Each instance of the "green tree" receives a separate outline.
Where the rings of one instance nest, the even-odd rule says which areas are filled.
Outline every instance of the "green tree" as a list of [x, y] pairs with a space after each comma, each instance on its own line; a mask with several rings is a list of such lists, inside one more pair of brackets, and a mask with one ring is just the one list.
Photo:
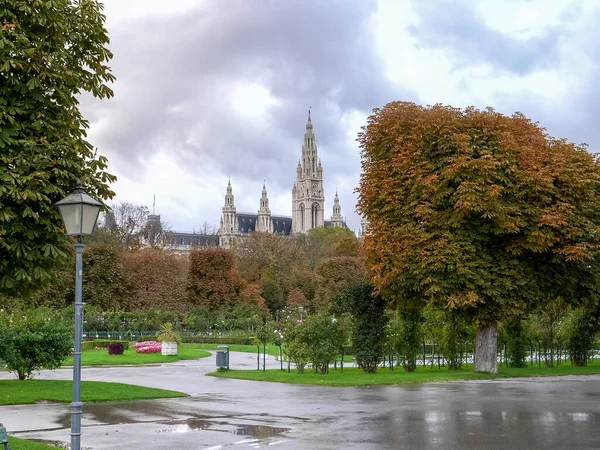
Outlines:
[[19, 380], [31, 378], [34, 372], [41, 369], [55, 369], [60, 367], [62, 361], [68, 356], [72, 343], [72, 334], [70, 326], [59, 320], [57, 316], [47, 309], [40, 308], [32, 310], [16, 310], [11, 314], [4, 311], [0, 312], [0, 360], [6, 364], [6, 369], [15, 373]]
[[394, 102], [374, 111], [359, 137], [363, 170], [360, 185], [359, 212], [370, 220], [369, 232], [363, 241], [373, 282], [385, 299], [401, 303], [428, 303], [467, 314], [477, 328], [476, 345], [476, 371], [497, 372], [497, 323], [504, 318], [527, 312], [543, 301], [559, 295], [571, 302], [582, 302], [598, 308], [598, 250], [600, 242], [600, 165], [597, 157], [587, 152], [585, 147], [549, 137], [543, 128], [518, 113], [508, 117], [491, 110], [461, 109], [438, 105], [426, 107], [404, 102]]
[[424, 308], [423, 313], [425, 320], [423, 326], [425, 340], [429, 339], [435, 343], [437, 352], [441, 354], [446, 362], [449, 370], [457, 370], [462, 368], [464, 344], [473, 340], [474, 336], [473, 328], [469, 326], [468, 322], [465, 316], [459, 312], [454, 310], [443, 310], [433, 307], [433, 305], [428, 305]]
[[421, 310], [414, 308], [407, 308], [395, 312], [395, 316], [390, 320], [386, 328], [386, 343], [398, 356], [403, 367], [406, 372], [415, 372], [417, 365], [417, 359], [421, 351], [422, 333]]
[[88, 124], [78, 109], [78, 96], [84, 91], [100, 98], [110, 98], [113, 94], [107, 83], [115, 80], [107, 65], [112, 55], [106, 46], [109, 42], [101, 2], [94, 0], [74, 0], [30, 1], [8, 0], [0, 3], [0, 291], [12, 295], [26, 295], [54, 279], [54, 266], [66, 263], [68, 256], [62, 247], [65, 238], [59, 213], [53, 205], [76, 187], [78, 178], [90, 194], [100, 199], [110, 199], [114, 194], [108, 187], [117, 178], [105, 171], [107, 160], [103, 157], [97, 157], [91, 144], [85, 140]]
[[381, 297], [374, 295], [372, 284], [361, 282], [344, 290], [333, 303], [339, 306], [347, 305], [354, 318], [352, 330], [352, 340], [358, 366], [368, 373], [375, 373], [384, 352], [383, 350], [385, 334], [385, 329], [388, 319], [385, 311], [386, 303]]

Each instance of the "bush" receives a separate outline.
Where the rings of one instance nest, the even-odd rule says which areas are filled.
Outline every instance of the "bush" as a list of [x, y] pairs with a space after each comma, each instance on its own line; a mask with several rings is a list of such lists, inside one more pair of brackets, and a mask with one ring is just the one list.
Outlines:
[[156, 339], [160, 342], [175, 342], [180, 343], [181, 339], [180, 335], [174, 331], [173, 326], [171, 322], [167, 322], [160, 328], [160, 333]]
[[322, 374], [327, 374], [329, 366], [341, 353], [346, 341], [346, 335], [342, 322], [326, 313], [320, 313], [308, 317], [304, 320], [291, 321], [286, 324], [284, 335], [286, 343], [285, 350], [286, 355], [296, 364], [299, 374], [308, 362], [312, 363], [315, 370]]
[[122, 355], [124, 351], [124, 346], [122, 342], [111, 342], [108, 346], [108, 354], [111, 355]]
[[62, 361], [69, 355], [72, 345], [72, 330], [69, 325], [57, 319], [50, 310], [38, 308], [34, 310], [15, 312], [11, 315], [0, 311], [0, 359], [6, 366], [7, 370], [14, 372], [20, 381], [31, 377], [35, 371], [43, 369], [55, 369], [60, 367]]

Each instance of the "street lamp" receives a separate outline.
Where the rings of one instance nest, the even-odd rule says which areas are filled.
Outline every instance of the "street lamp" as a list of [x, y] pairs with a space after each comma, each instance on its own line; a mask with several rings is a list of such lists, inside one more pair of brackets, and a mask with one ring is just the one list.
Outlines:
[[55, 204], [61, 215], [67, 236], [76, 236], [77, 240], [75, 244], [76, 254], [75, 311], [74, 355], [73, 374], [73, 399], [71, 405], [71, 450], [80, 450], [82, 403], [80, 398], [81, 384], [81, 346], [83, 322], [82, 285], [82, 265], [83, 247], [82, 236], [88, 236], [93, 233], [102, 204], [89, 196], [78, 180], [78, 186], [72, 193]]

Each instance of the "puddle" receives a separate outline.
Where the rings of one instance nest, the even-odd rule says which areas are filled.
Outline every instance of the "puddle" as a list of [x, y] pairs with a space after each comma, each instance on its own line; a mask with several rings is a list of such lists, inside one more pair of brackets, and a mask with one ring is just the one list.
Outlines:
[[257, 439], [264, 439], [281, 436], [284, 433], [290, 430], [290, 428], [276, 427], [266, 425], [248, 424], [233, 424], [225, 421], [209, 420], [195, 418], [188, 419], [179, 423], [162, 423], [165, 425], [172, 425], [172, 428], [156, 430], [160, 433], [166, 432], [177, 433], [183, 433], [203, 430], [207, 430], [223, 432], [250, 437]]
[[275, 437], [279, 436], [290, 429], [286, 428], [281, 428], [262, 425], [241, 425], [232, 433], [234, 434], [248, 436], [260, 439]]

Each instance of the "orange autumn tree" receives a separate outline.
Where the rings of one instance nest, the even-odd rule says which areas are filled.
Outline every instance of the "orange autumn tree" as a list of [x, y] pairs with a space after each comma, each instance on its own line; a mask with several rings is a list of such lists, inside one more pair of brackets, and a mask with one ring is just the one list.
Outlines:
[[477, 328], [476, 371], [496, 372], [497, 324], [500, 319], [521, 313], [538, 304], [558, 295], [573, 301], [598, 302], [597, 278], [600, 213], [600, 167], [598, 159], [583, 147], [548, 136], [545, 130], [519, 113], [507, 117], [492, 110], [462, 109], [439, 105], [425, 107], [405, 102], [393, 102], [373, 112], [358, 138], [361, 149], [363, 173], [360, 180], [358, 210], [371, 221], [364, 245], [372, 282], [385, 298], [399, 306], [432, 304], [464, 314], [472, 319]]
[[192, 251], [189, 256], [189, 270], [187, 282], [188, 298], [191, 305], [203, 307], [212, 310], [230, 307], [235, 300], [237, 275], [234, 268], [233, 254], [228, 250], [211, 248]]

